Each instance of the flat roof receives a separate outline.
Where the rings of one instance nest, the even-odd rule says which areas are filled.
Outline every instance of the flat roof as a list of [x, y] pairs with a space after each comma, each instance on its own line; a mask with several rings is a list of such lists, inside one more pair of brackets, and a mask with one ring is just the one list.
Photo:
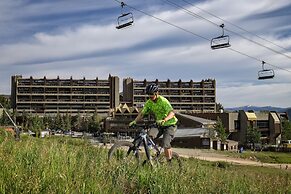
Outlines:
[[201, 118], [202, 117], [197, 117], [190, 115], [184, 114], [177, 112], [178, 113], [174, 113], [182, 117], [198, 122], [202, 124], [214, 124], [217, 122], [212, 120]]
[[196, 137], [198, 136], [199, 137], [203, 136], [207, 134], [209, 134], [209, 129], [205, 128], [178, 128], [175, 134], [175, 137], [192, 137], [196, 136]]

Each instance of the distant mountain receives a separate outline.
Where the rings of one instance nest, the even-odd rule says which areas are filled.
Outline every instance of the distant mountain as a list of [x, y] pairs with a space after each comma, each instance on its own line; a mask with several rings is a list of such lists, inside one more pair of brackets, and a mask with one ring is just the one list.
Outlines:
[[251, 110], [256, 111], [270, 111], [283, 112], [287, 112], [287, 110], [289, 110], [291, 115], [291, 107], [289, 108], [274, 107], [270, 106], [259, 107], [257, 106], [242, 106], [242, 107], [226, 108], [225, 109], [225, 110], [230, 111], [237, 111], [242, 110], [247, 111]]

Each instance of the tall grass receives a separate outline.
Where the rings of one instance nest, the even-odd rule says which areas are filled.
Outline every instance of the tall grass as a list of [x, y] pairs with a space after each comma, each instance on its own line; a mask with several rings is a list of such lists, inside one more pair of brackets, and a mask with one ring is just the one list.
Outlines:
[[138, 168], [134, 168], [129, 165], [120, 166], [117, 164], [107, 162], [107, 149], [93, 146], [85, 140], [65, 138], [55, 138], [41, 139], [28, 137], [17, 143], [12, 139], [0, 144], [0, 193], [112, 193], [201, 193], [291, 193], [291, 173], [283, 170], [260, 167], [250, 167], [227, 165], [216, 165], [213, 163], [201, 161], [191, 158], [183, 161], [183, 168], [182, 172], [170, 166], [162, 166], [152, 169], [147, 166]]

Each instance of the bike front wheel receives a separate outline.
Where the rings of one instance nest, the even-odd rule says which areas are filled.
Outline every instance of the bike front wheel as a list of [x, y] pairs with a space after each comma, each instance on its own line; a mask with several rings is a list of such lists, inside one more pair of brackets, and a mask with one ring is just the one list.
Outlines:
[[108, 162], [109, 160], [110, 164], [127, 165], [138, 166], [140, 161], [139, 153], [137, 149], [135, 147], [133, 143], [126, 141], [118, 141], [120, 142], [116, 142], [110, 149], [108, 153]]

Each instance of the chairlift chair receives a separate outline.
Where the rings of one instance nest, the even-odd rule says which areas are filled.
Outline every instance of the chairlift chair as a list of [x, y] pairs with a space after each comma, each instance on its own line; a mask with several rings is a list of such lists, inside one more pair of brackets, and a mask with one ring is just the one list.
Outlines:
[[131, 24], [132, 26], [134, 21], [133, 14], [130, 12], [125, 13], [123, 12], [124, 6], [127, 5], [123, 2], [121, 2], [121, 9], [122, 13], [117, 19], [117, 24], [116, 29], [120, 29], [131, 26]]
[[258, 72], [258, 79], [261, 80], [266, 79], [270, 79], [274, 78], [274, 70], [272, 69], [264, 69], [266, 70], [262, 70]]
[[217, 49], [229, 47], [232, 46], [229, 43], [230, 38], [229, 37], [228, 35], [224, 35], [224, 24], [221, 24], [220, 26], [222, 29], [222, 35], [214, 38], [212, 38], [211, 43], [211, 48], [213, 49]]
[[121, 29], [132, 25], [134, 21], [133, 16], [133, 14], [129, 12], [129, 13], [122, 14], [122, 15], [118, 17], [117, 21], [117, 25], [116, 27], [117, 29]]
[[272, 69], [264, 69], [264, 65], [265, 63], [266, 62], [262, 61], [262, 70], [258, 71], [258, 78], [259, 80], [270, 79], [274, 78], [275, 74], [274, 75], [274, 70]]

